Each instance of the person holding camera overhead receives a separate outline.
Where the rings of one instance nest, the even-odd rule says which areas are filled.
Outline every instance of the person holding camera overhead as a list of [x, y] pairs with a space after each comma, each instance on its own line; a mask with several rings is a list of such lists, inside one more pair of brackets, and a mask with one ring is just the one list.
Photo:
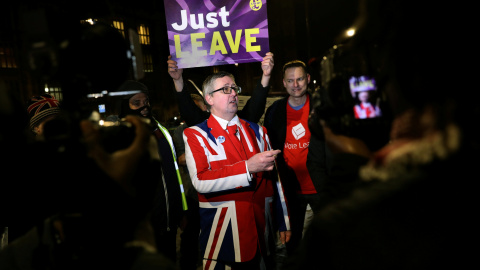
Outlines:
[[[478, 219], [475, 214], [478, 208], [478, 188], [473, 176], [478, 173], [479, 134], [477, 125], [471, 119], [478, 119], [480, 112], [478, 105], [478, 91], [471, 91], [477, 84], [475, 77], [468, 74], [469, 68], [448, 69], [444, 67], [469, 67], [471, 58], [450, 56], [437, 53], [451, 51], [464, 36], [462, 30], [474, 31], [476, 25], [463, 19], [475, 19], [474, 9], [462, 4], [441, 4], [433, 6], [415, 6], [415, 1], [403, 0], [399, 1], [363, 1], [360, 15], [356, 23], [357, 34], [348, 42], [354, 51], [361, 53], [372, 70], [388, 105], [382, 112], [393, 116], [391, 124], [389, 142], [374, 152], [369, 151], [369, 143], [363, 138], [353, 136], [334, 128], [337, 122], [332, 120], [329, 114], [318, 115], [319, 120], [316, 124], [323, 127], [328, 145], [335, 152], [336, 160], [341, 166], [344, 160], [336, 157], [348, 155], [367, 159], [367, 163], [361, 166], [351, 175], [357, 183], [343, 198], [330, 204], [315, 216], [297, 253], [284, 263], [284, 269], [466, 269], [478, 264], [477, 251], [470, 246], [478, 241]], [[462, 51], [477, 52], [476, 45], [464, 45]], [[340, 174], [330, 174], [332, 182], [345, 178]], [[444, 20], [453, 14], [462, 14], [457, 21]], [[359, 127], [364, 128], [375, 123], [362, 121]], [[354, 64], [349, 58], [335, 61]], [[467, 16], [471, 9], [472, 17]], [[375, 126], [383, 125], [378, 121]]]

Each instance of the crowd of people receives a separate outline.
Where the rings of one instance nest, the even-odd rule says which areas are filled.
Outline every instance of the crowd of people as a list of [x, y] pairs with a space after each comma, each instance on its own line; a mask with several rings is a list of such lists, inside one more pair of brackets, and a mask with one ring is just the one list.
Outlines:
[[[65, 78], [65, 92], [88, 86], [90, 93], [105, 85], [127, 93], [118, 101], [119, 114], [111, 118], [122, 121], [121, 140], [107, 137], [91, 118], [81, 118], [84, 107], [72, 105], [74, 96], [66, 96], [65, 105], [49, 94], [34, 96], [24, 104], [0, 86], [0, 111], [9, 129], [1, 129], [0, 144], [4, 153], [11, 153], [2, 168], [19, 172], [6, 183], [2, 181], [1, 208], [2, 226], [8, 227], [9, 243], [1, 226], [0, 269], [88, 269], [93, 267], [127, 269], [424, 269], [443, 267], [465, 268], [476, 264], [474, 251], [468, 243], [476, 240], [474, 172], [479, 136], [472, 122], [480, 113], [469, 79], [455, 67], [466, 67], [456, 58], [443, 56], [460, 36], [441, 18], [455, 11], [439, 3], [432, 11], [414, 5], [413, 1], [388, 1], [372, 0], [363, 2], [355, 37], [343, 41], [352, 52], [330, 62], [334, 67], [319, 89], [311, 89], [311, 76], [308, 66], [297, 58], [282, 64], [282, 81], [287, 95], [265, 109], [274, 65], [274, 53], [267, 52], [260, 63], [261, 76], [246, 105], [239, 111], [238, 98], [243, 86], [230, 72], [220, 71], [205, 77], [200, 91], [169, 56], [166, 64], [183, 122], [172, 135], [156, 118], [151, 109], [148, 87], [140, 81], [125, 77], [100, 83], [90, 74], [77, 73]], [[333, 97], [352, 97], [348, 79], [359, 74], [376, 78], [379, 104], [371, 105], [364, 92], [358, 91], [359, 109], [339, 107]], [[86, 37], [103, 33], [120, 35], [100, 25]], [[433, 12], [437, 28], [424, 20], [426, 11]], [[313, 220], [305, 225], [307, 209], [313, 209]], [[286, 259], [279, 258], [279, 246], [286, 246]], [[381, 130], [389, 138], [368, 133]], [[364, 129], [368, 132], [342, 132], [349, 129]], [[258, 123], [265, 111], [263, 126]], [[363, 61], [349, 55], [360, 55]], [[21, 164], [32, 164], [26, 170]]]

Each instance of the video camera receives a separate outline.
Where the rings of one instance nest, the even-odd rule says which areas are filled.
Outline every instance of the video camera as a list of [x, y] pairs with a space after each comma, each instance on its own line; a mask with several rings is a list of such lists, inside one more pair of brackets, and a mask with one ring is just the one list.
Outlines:
[[333, 46], [327, 51], [320, 64], [320, 72], [321, 82], [320, 89], [315, 92], [312, 97], [313, 103], [313, 110], [310, 116], [310, 123], [312, 131], [321, 129], [319, 120], [324, 120], [333, 133], [358, 138], [363, 140], [372, 148], [382, 147], [388, 140], [391, 118], [383, 83], [383, 79], [378, 75], [377, 70], [370, 59], [367, 51], [352, 46], [348, 43]]
[[[58, 83], [62, 90], [63, 99], [61, 101], [62, 114], [53, 121], [49, 121], [45, 127], [45, 139], [59, 143], [64, 143], [65, 138], [76, 140], [80, 134], [78, 128], [80, 120], [89, 119], [97, 123], [102, 127], [108, 127], [108, 131], [102, 131], [105, 137], [105, 143], [120, 145], [113, 142], [120, 137], [124, 140], [133, 140], [133, 131], [128, 131], [128, 125], [120, 122], [104, 125], [105, 117], [110, 105], [116, 103], [114, 100], [133, 93], [121, 93], [116, 90], [127, 79], [133, 79], [137, 80], [143, 77], [143, 67], [141, 51], [138, 36], [131, 28], [128, 33], [129, 41], [114, 27], [104, 22], [98, 21], [91, 23], [81, 23], [79, 18], [58, 10], [39, 8], [24, 13], [22, 19], [25, 26], [25, 40], [28, 53], [28, 64], [34, 77], [42, 81]], [[128, 141], [120, 144], [128, 146]], [[123, 134], [128, 136], [115, 136], [119, 134]]]

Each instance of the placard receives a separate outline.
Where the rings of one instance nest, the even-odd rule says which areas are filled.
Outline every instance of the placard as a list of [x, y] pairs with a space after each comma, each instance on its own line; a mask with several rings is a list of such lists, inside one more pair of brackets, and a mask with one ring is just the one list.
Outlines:
[[226, 0], [222, 1], [202, 0], [164, 0], [169, 47], [173, 60], [177, 61], [178, 67], [183, 68], [220, 65], [261, 61], [269, 49], [267, 10], [266, 0]]

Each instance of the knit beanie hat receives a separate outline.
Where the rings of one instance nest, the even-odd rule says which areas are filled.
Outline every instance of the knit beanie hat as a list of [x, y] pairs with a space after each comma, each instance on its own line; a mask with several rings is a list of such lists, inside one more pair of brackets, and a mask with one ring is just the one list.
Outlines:
[[33, 130], [35, 126], [39, 125], [46, 117], [54, 115], [60, 113], [60, 107], [59, 109], [60, 104], [58, 100], [54, 97], [49, 94], [43, 94], [41, 95], [32, 97], [28, 102], [27, 111], [29, 115], [30, 121], [30, 128]]

